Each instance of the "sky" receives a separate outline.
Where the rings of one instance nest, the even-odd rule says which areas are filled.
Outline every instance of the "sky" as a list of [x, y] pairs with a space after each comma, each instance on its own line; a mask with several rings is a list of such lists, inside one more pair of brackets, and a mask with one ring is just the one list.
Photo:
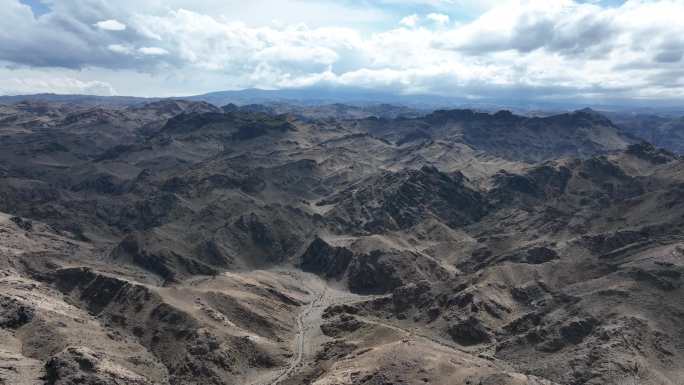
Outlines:
[[559, 100], [571, 99], [680, 101], [684, 99], [684, 0], [602, 0], [209, 0], [0, 0], [0, 94], [27, 94], [40, 92], [144, 96], [185, 96], [221, 90], [307, 88], [360, 88], [398, 94], [430, 94], [475, 99], [497, 98]]

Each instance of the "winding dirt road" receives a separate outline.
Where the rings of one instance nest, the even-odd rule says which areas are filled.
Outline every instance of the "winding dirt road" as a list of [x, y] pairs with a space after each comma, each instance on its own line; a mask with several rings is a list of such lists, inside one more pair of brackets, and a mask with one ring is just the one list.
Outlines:
[[286, 378], [290, 377], [301, 364], [304, 356], [305, 347], [307, 343], [307, 331], [309, 328], [306, 324], [307, 319], [313, 312], [315, 308], [319, 306], [325, 294], [325, 289], [319, 293], [314, 293], [315, 297], [299, 315], [297, 316], [296, 321], [297, 332], [295, 338], [295, 353], [292, 360], [287, 368], [276, 378], [269, 384], [273, 385], [277, 385]]
[[[287, 367], [273, 374], [270, 379], [263, 379], [252, 385], [278, 385], [297, 374], [306, 362], [307, 358], [313, 355], [327, 338], [323, 336], [319, 326], [324, 322], [322, 316], [325, 309], [334, 305], [340, 305], [375, 299], [382, 296], [366, 296], [358, 295], [334, 288], [318, 276], [298, 271], [287, 271], [286, 274], [290, 275], [301, 287], [309, 292], [309, 302], [297, 316], [295, 320], [295, 334], [292, 346], [292, 357]], [[439, 338], [427, 335], [420, 332], [375, 318], [356, 315], [359, 320], [368, 324], [373, 324], [394, 330], [407, 335], [410, 339], [424, 342], [440, 348], [446, 352], [453, 352], [470, 354], [474, 353]]]
[[306, 306], [297, 316], [295, 321], [296, 332], [292, 346], [293, 352], [292, 358], [287, 367], [274, 375], [271, 379], [258, 381], [255, 385], [278, 385], [294, 375], [301, 369], [307, 357], [314, 354], [325, 339], [319, 327], [323, 322], [322, 316], [325, 309], [333, 305], [347, 304], [370, 299], [377, 298], [377, 296], [363, 296], [350, 293], [333, 287], [316, 275], [294, 270], [282, 272], [290, 276], [304, 289], [310, 293], [310, 300]]

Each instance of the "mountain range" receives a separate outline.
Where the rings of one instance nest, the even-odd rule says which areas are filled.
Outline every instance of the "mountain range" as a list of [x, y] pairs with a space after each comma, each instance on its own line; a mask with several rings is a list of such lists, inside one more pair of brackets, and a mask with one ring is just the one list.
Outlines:
[[681, 235], [684, 225], [684, 143], [677, 115], [655, 115], [591, 110], [544, 112], [474, 109], [436, 109], [423, 105], [347, 103], [319, 95], [318, 103], [301, 103], [297, 96], [261, 99], [266, 91], [182, 99], [93, 99], [74, 96], [0, 98], [0, 209], [0, 337], [0, 383], [64, 385], [231, 384], [468, 384], [477, 385], [682, 384], [684, 352], [684, 240]]

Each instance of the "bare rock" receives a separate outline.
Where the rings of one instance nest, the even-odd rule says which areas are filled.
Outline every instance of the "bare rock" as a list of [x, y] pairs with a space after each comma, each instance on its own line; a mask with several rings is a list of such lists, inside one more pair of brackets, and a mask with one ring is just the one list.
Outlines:
[[467, 346], [490, 342], [491, 338], [490, 334], [481, 322], [477, 318], [471, 317], [467, 319], [457, 321], [449, 326], [447, 331], [453, 340], [458, 343]]

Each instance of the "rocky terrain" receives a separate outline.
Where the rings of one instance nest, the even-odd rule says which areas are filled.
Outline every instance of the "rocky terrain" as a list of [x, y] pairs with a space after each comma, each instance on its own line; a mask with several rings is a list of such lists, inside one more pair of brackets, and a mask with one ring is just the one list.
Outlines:
[[643, 135], [588, 109], [541, 118], [463, 110], [422, 111], [398, 107], [213, 105], [203, 102], [172, 100], [101, 105], [76, 101], [12, 101], [0, 108], [0, 384], [134, 384], [373, 385], [396, 384], [542, 385], [617, 384], [681, 385], [684, 370], [684, 158], [643, 141]]
[[684, 152], [684, 114], [674, 113], [676, 114], [636, 113], [621, 113], [615, 112], [608, 115], [615, 123], [621, 127], [624, 131], [640, 137], [657, 146], [679, 153]]

